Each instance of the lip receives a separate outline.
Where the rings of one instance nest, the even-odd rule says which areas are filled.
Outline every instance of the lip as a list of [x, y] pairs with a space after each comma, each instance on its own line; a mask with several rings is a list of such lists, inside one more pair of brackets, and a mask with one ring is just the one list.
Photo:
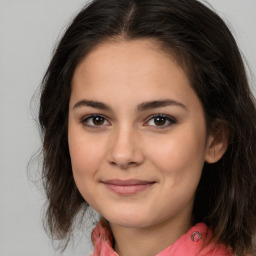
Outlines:
[[152, 181], [147, 181], [135, 179], [124, 180], [114, 179], [113, 180], [109, 180], [103, 181], [101, 182], [110, 190], [118, 194], [125, 195], [130, 195], [135, 194], [142, 191], [147, 189], [153, 186], [156, 182]]

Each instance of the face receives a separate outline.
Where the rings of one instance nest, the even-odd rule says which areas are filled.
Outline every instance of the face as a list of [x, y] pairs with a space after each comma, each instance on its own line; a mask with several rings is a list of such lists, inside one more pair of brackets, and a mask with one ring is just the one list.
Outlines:
[[68, 140], [74, 178], [80, 193], [89, 204], [112, 224], [127, 227], [148, 227], [164, 222], [171, 222], [175, 220], [188, 220], [191, 216], [195, 193], [208, 152], [210, 137], [206, 132], [206, 125], [202, 106], [182, 68], [169, 56], [158, 48], [156, 42], [148, 40], [133, 40], [135, 41], [107, 42], [100, 45], [84, 58], [76, 69], [73, 77], [69, 111]]

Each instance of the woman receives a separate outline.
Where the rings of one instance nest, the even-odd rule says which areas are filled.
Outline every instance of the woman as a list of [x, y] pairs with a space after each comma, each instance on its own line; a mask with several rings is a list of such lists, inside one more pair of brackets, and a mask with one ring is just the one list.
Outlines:
[[[94, 255], [176, 255], [192, 252], [191, 255], [238, 255], [253, 254], [253, 239], [256, 227], [255, 215], [256, 149], [256, 119], [255, 100], [249, 88], [242, 60], [235, 41], [227, 27], [216, 14], [195, 0], [147, 0], [143, 1], [129, 0], [95, 0], [77, 15], [59, 43], [43, 82], [39, 118], [44, 138], [44, 163], [43, 174], [49, 205], [47, 213], [48, 222], [53, 238], [68, 239], [75, 216], [90, 205], [105, 218], [97, 226], [93, 234], [95, 246]], [[188, 238], [196, 245], [192, 251]]]

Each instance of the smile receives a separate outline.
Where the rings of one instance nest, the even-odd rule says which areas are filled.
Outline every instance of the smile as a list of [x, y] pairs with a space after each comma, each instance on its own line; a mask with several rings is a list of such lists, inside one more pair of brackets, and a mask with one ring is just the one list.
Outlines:
[[149, 181], [145, 181], [133, 179], [129, 179], [131, 180], [107, 180], [102, 182], [107, 188], [108, 189], [118, 194], [125, 195], [130, 195], [135, 194], [144, 190], [154, 185], [155, 183], [156, 182]]

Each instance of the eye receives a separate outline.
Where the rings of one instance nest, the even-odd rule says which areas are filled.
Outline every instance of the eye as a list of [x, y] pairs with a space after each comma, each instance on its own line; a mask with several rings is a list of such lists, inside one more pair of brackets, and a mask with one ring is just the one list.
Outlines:
[[106, 119], [106, 118], [100, 115], [96, 114], [92, 115], [86, 117], [81, 120], [82, 124], [89, 127], [95, 128], [99, 128], [103, 126], [109, 125], [110, 124]]
[[147, 122], [146, 126], [153, 126], [160, 129], [168, 127], [175, 123], [176, 123], [176, 119], [167, 115], [163, 114], [158, 114], [151, 116], [151, 117]]

